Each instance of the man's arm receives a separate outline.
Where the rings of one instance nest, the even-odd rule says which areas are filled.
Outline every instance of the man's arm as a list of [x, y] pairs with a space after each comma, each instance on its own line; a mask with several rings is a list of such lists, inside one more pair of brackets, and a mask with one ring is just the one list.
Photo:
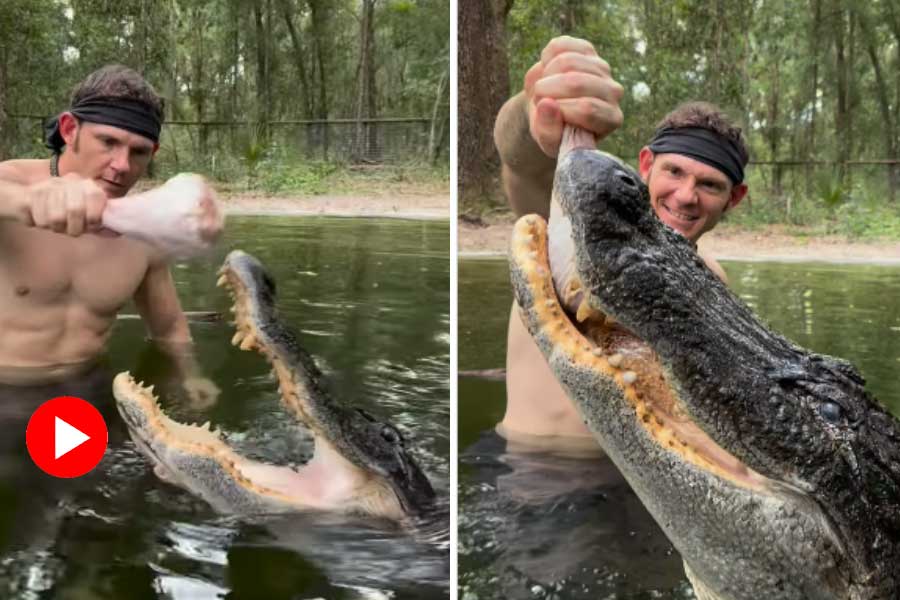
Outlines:
[[536, 213], [547, 219], [549, 212], [549, 203], [556, 161], [541, 150], [530, 133], [527, 105], [528, 98], [524, 90], [506, 102], [498, 114], [494, 131], [494, 141], [501, 159], [501, 173], [505, 193], [511, 208], [517, 216]]
[[598, 56], [592, 44], [584, 40], [563, 36], [551, 40], [543, 50], [540, 61], [530, 68], [525, 78], [523, 91], [506, 102], [499, 112], [494, 131], [494, 139], [501, 159], [504, 188], [511, 206], [518, 215], [533, 212], [547, 216], [556, 158], [565, 124], [570, 124], [594, 133], [601, 140], [621, 125], [623, 117], [618, 105], [623, 93], [622, 87], [611, 77], [609, 65]]
[[182, 311], [173, 280], [167, 264], [160, 262], [151, 264], [143, 280], [134, 297], [135, 304], [147, 327], [150, 337], [166, 348], [183, 348], [189, 346], [192, 342], [187, 320]]
[[191, 336], [187, 320], [182, 310], [168, 264], [154, 261], [148, 269], [144, 279], [134, 297], [135, 304], [147, 327], [150, 336], [173, 361], [178, 371], [184, 388], [190, 398], [194, 408], [204, 408], [214, 403], [220, 392], [217, 386], [202, 374], [194, 356]]
[[24, 173], [11, 162], [0, 162], [0, 219], [21, 221], [25, 222], [30, 221], [26, 190], [27, 179]]
[[74, 236], [100, 228], [106, 201], [105, 194], [95, 182], [72, 174], [61, 177], [50, 177], [37, 181], [32, 180], [22, 163], [38, 163], [43, 161], [14, 160], [0, 163], [0, 219], [18, 221], [28, 226], [34, 226]]

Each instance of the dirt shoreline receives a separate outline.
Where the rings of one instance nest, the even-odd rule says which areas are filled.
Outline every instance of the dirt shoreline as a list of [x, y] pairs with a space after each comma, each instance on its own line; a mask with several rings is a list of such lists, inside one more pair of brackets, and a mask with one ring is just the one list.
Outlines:
[[[722, 260], [798, 262], [819, 262], [900, 265], [900, 241], [852, 241], [836, 236], [797, 235], [789, 232], [782, 226], [772, 226], [758, 230], [748, 231], [724, 224], [703, 237], [700, 242], [701, 249]], [[332, 195], [281, 197], [256, 194], [225, 194], [220, 201], [228, 215], [276, 215], [366, 217], [441, 220], [450, 218], [450, 195], [397, 193], [388, 195]], [[506, 254], [513, 221], [509, 214], [501, 214], [474, 224], [459, 219], [457, 231], [460, 258], [498, 257]]]
[[221, 197], [220, 202], [228, 215], [271, 215], [369, 217], [439, 220], [450, 218], [450, 195], [399, 195], [366, 197], [347, 195], [300, 196], [292, 197], [275, 197], [259, 195], [238, 195]]
[[[724, 224], [701, 238], [699, 245], [702, 250], [721, 260], [796, 262], [819, 262], [900, 265], [900, 241], [852, 241], [836, 236], [799, 236], [788, 233], [783, 226], [771, 226], [760, 230], [746, 231]], [[504, 215], [486, 223], [472, 224], [460, 221], [458, 229], [459, 257], [464, 258], [494, 257], [506, 254], [513, 221], [511, 217]]]

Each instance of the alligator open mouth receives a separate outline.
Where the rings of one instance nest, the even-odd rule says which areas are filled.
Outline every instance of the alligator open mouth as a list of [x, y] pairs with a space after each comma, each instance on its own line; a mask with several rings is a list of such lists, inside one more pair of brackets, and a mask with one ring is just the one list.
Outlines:
[[647, 190], [636, 173], [615, 158], [590, 149], [560, 153], [549, 228], [540, 216], [525, 216], [516, 224], [511, 249], [511, 277], [522, 317], [554, 373], [580, 410], [588, 426], [684, 558], [686, 569], [699, 598], [895, 598], [900, 590], [900, 448], [900, 428], [895, 420], [865, 392], [860, 375], [844, 361], [809, 353], [770, 331], [708, 270], [687, 241], [661, 223], [651, 211]]
[[[751, 469], [716, 443], [688, 417], [674, 390], [656, 353], [645, 343], [601, 310], [590, 305], [582, 284], [575, 278], [570, 279], [560, 299], [552, 279], [547, 244], [547, 223], [538, 215], [529, 215], [519, 220], [514, 228], [513, 239], [514, 271], [529, 291], [530, 299], [520, 303], [521, 310], [531, 313], [527, 318], [540, 324], [531, 335], [542, 338], [538, 342], [551, 348], [550, 361], [564, 360], [572, 366], [599, 374], [611, 385], [615, 385], [633, 411], [637, 423], [659, 446], [679, 455], [681, 459], [743, 487], [756, 490], [768, 489], [772, 482]], [[578, 306], [573, 316], [564, 308], [568, 304]]]
[[217, 284], [227, 288], [232, 297], [236, 331], [231, 342], [246, 351], [256, 350], [272, 365], [284, 406], [312, 433], [316, 444], [313, 458], [300, 468], [272, 465], [243, 458], [225, 444], [218, 433], [206, 426], [185, 425], [166, 417], [150, 387], [145, 387], [123, 372], [114, 379], [113, 389], [119, 410], [136, 445], [153, 461], [157, 475], [202, 497], [219, 511], [245, 513], [306, 509], [310, 508], [362, 513], [396, 519], [422, 513], [432, 505], [435, 494], [429, 482], [407, 450], [401, 433], [389, 423], [378, 421], [363, 411], [344, 407], [333, 400], [324, 385], [322, 375], [312, 358], [301, 348], [294, 333], [280, 318], [275, 307], [275, 282], [255, 257], [236, 250], [227, 255]]

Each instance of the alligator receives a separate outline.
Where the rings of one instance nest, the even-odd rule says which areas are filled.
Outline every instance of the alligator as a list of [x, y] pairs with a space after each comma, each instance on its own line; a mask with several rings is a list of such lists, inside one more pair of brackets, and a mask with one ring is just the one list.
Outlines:
[[279, 384], [281, 403], [315, 437], [313, 459], [298, 469], [259, 462], [237, 455], [209, 425], [188, 425], [172, 420], [161, 409], [153, 388], [136, 381], [128, 372], [119, 373], [112, 384], [117, 407], [137, 448], [153, 463], [156, 475], [204, 499], [216, 510], [226, 513], [253, 514], [318, 509], [375, 516], [398, 521], [424, 516], [434, 505], [435, 493], [429, 481], [411, 455], [398, 428], [361, 410], [347, 407], [333, 400], [312, 357], [299, 345], [296, 334], [282, 321], [275, 306], [276, 294], [275, 281], [256, 258], [237, 249], [228, 254], [220, 270], [217, 285], [226, 287], [232, 297], [236, 331], [231, 342], [246, 351], [257, 350], [271, 365]]
[[511, 243], [511, 278], [520, 314], [555, 374], [594, 435], [680, 553], [687, 576], [700, 600], [900, 599], [900, 423], [866, 391], [864, 379], [849, 362], [804, 350], [766, 327], [707, 267], [688, 240], [662, 223], [651, 209], [647, 188], [634, 170], [613, 156], [569, 142], [560, 154], [554, 183], [549, 224], [537, 215], [525, 215], [516, 223]]

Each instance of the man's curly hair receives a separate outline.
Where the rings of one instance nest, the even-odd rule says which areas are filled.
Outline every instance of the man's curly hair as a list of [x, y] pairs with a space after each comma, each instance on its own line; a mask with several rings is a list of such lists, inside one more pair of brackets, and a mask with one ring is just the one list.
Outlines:
[[122, 98], [141, 101], [152, 109], [159, 121], [163, 122], [164, 112], [164, 101], [150, 84], [138, 73], [132, 69], [122, 65], [115, 64], [105, 66], [93, 72], [74, 88], [71, 98], [72, 106], [81, 101], [96, 98], [105, 98], [109, 99]]
[[658, 123], [657, 128], [669, 127], [674, 129], [691, 127], [707, 129], [734, 143], [745, 166], [749, 159], [749, 151], [741, 129], [733, 121], [730, 117], [714, 104], [697, 101], [682, 103], [668, 114]]

